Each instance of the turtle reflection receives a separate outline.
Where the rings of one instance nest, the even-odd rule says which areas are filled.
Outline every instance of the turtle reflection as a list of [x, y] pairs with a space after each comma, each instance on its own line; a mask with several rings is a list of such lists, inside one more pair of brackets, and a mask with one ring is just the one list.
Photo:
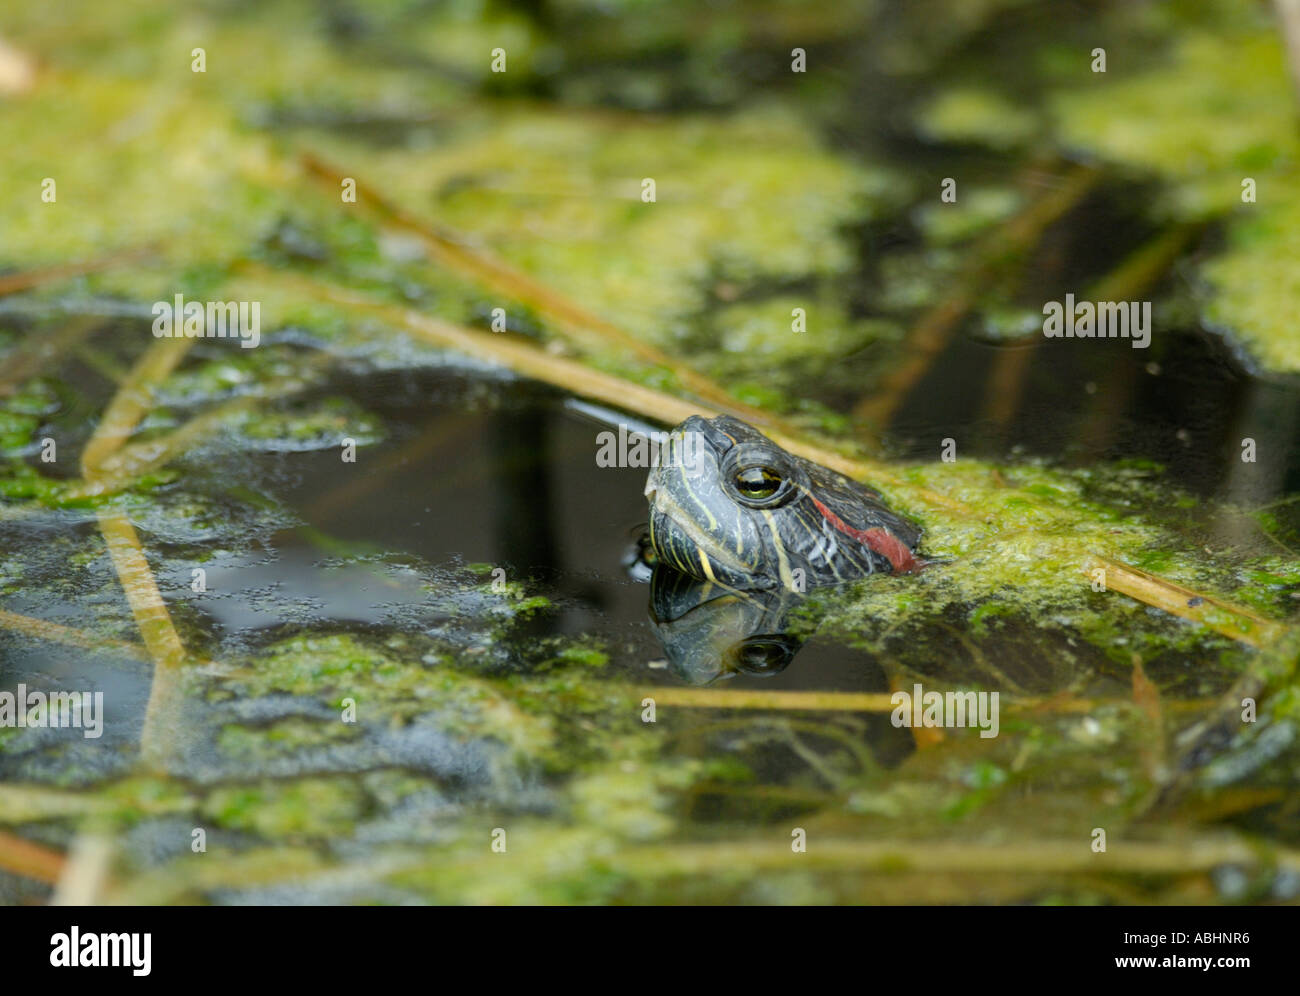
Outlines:
[[672, 671], [688, 682], [701, 685], [740, 673], [771, 676], [786, 670], [803, 643], [802, 638], [786, 632], [790, 614], [803, 600], [802, 596], [782, 589], [744, 591], [686, 576], [660, 563], [655, 566], [651, 577], [650, 614]]

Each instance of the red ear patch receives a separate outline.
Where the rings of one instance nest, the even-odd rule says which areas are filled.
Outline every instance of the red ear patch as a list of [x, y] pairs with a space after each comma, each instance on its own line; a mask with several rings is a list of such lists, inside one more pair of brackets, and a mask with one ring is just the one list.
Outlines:
[[891, 564], [895, 573], [915, 573], [922, 569], [924, 565], [903, 542], [885, 529], [877, 527], [866, 530], [859, 530], [847, 524], [830, 509], [815, 497], [809, 494], [815, 506], [826, 521], [839, 532], [854, 539], [887, 558]]

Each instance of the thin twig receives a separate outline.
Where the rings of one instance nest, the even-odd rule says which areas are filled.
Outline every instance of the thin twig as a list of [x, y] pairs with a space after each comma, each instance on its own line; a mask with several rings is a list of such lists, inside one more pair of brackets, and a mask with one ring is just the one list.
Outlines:
[[130, 372], [126, 381], [121, 385], [103, 414], [95, 431], [83, 450], [81, 459], [83, 475], [88, 482], [92, 482], [101, 474], [100, 464], [121, 448], [153, 405], [153, 391], [179, 364], [196, 340], [184, 337], [156, 339]]
[[[98, 521], [127, 600], [156, 669], [141, 736], [141, 756], [150, 766], [161, 766], [168, 745], [178, 731], [178, 713], [181, 697], [179, 674], [187, 654], [160, 593], [136, 531], [126, 515], [117, 510], [102, 508], [97, 511]], [[174, 370], [195, 340], [184, 338], [157, 338], [134, 367], [110, 403], [82, 454], [83, 476], [91, 487], [101, 478], [103, 465], [120, 449], [152, 406], [154, 388]]]
[[85, 831], [77, 837], [68, 855], [51, 901], [53, 906], [87, 906], [98, 905], [109, 880], [110, 864], [113, 852], [113, 840], [101, 831]]
[[[798, 691], [763, 691], [739, 689], [666, 686], [629, 686], [625, 692], [630, 697], [655, 699], [656, 706], [674, 706], [687, 708], [788, 711], [889, 713], [899, 708], [891, 693], [865, 693]], [[1096, 709], [1109, 704], [1128, 706], [1133, 703], [1124, 699], [1107, 700], [1074, 698], [1015, 697], [1004, 694], [999, 705], [1010, 711], [1029, 713], [1069, 713], [1092, 714]], [[1204, 708], [1208, 700], [1180, 700], [1166, 706], [1190, 711]]]
[[1089, 574], [1099, 567], [1105, 570], [1105, 585], [1108, 590], [1113, 590], [1178, 616], [1192, 620], [1224, 635], [1259, 648], [1276, 641], [1289, 631], [1287, 625], [1267, 619], [1248, 609], [1196, 591], [1104, 557], [1095, 557], [1084, 565], [1084, 573]]
[[132, 612], [154, 664], [154, 674], [141, 735], [141, 753], [147, 764], [158, 767], [166, 754], [167, 745], [179, 730], [177, 716], [182, 699], [179, 677], [188, 656], [155, 581], [134, 526], [124, 514], [115, 510], [101, 510], [98, 514], [99, 524]]
[[112, 255], [93, 260], [63, 264], [8, 274], [0, 275], [0, 297], [32, 289], [36, 287], [137, 262], [156, 253], [156, 247], [146, 246], [117, 252]]
[[0, 831], [0, 868], [15, 874], [51, 884], [57, 883], [63, 870], [65, 859], [60, 852], [9, 833]]
[[91, 650], [106, 650], [123, 652], [135, 657], [148, 659], [148, 653], [143, 646], [131, 642], [102, 637], [45, 620], [19, 614], [0, 609], [0, 628], [12, 630], [33, 638]]

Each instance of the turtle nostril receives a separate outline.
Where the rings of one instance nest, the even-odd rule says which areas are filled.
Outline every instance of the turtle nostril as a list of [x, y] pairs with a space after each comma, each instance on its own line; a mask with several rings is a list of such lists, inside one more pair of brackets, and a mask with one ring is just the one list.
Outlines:
[[644, 494], [651, 504], [653, 504], [657, 491], [657, 490], [653, 482], [648, 481], [644, 490]]

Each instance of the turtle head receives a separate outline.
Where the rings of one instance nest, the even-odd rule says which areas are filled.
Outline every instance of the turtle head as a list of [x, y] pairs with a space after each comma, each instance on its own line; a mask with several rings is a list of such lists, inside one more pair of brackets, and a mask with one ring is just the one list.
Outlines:
[[728, 415], [709, 419], [692, 415], [669, 434], [660, 464], [652, 469], [644, 489], [650, 505], [650, 544], [663, 563], [692, 577], [749, 590], [776, 587], [799, 591], [808, 586], [848, 581], [878, 571], [910, 570], [920, 565], [912, 555], [921, 531], [886, 508], [877, 493], [833, 471], [787, 452], [747, 423]]
[[764, 567], [771, 544], [770, 512], [792, 499], [799, 469], [789, 462], [789, 455], [744, 422], [724, 415], [710, 420], [692, 415], [670, 433], [660, 465], [652, 469], [644, 489], [650, 505], [650, 542], [663, 563], [694, 578], [739, 587], [769, 587], [775, 583]]

